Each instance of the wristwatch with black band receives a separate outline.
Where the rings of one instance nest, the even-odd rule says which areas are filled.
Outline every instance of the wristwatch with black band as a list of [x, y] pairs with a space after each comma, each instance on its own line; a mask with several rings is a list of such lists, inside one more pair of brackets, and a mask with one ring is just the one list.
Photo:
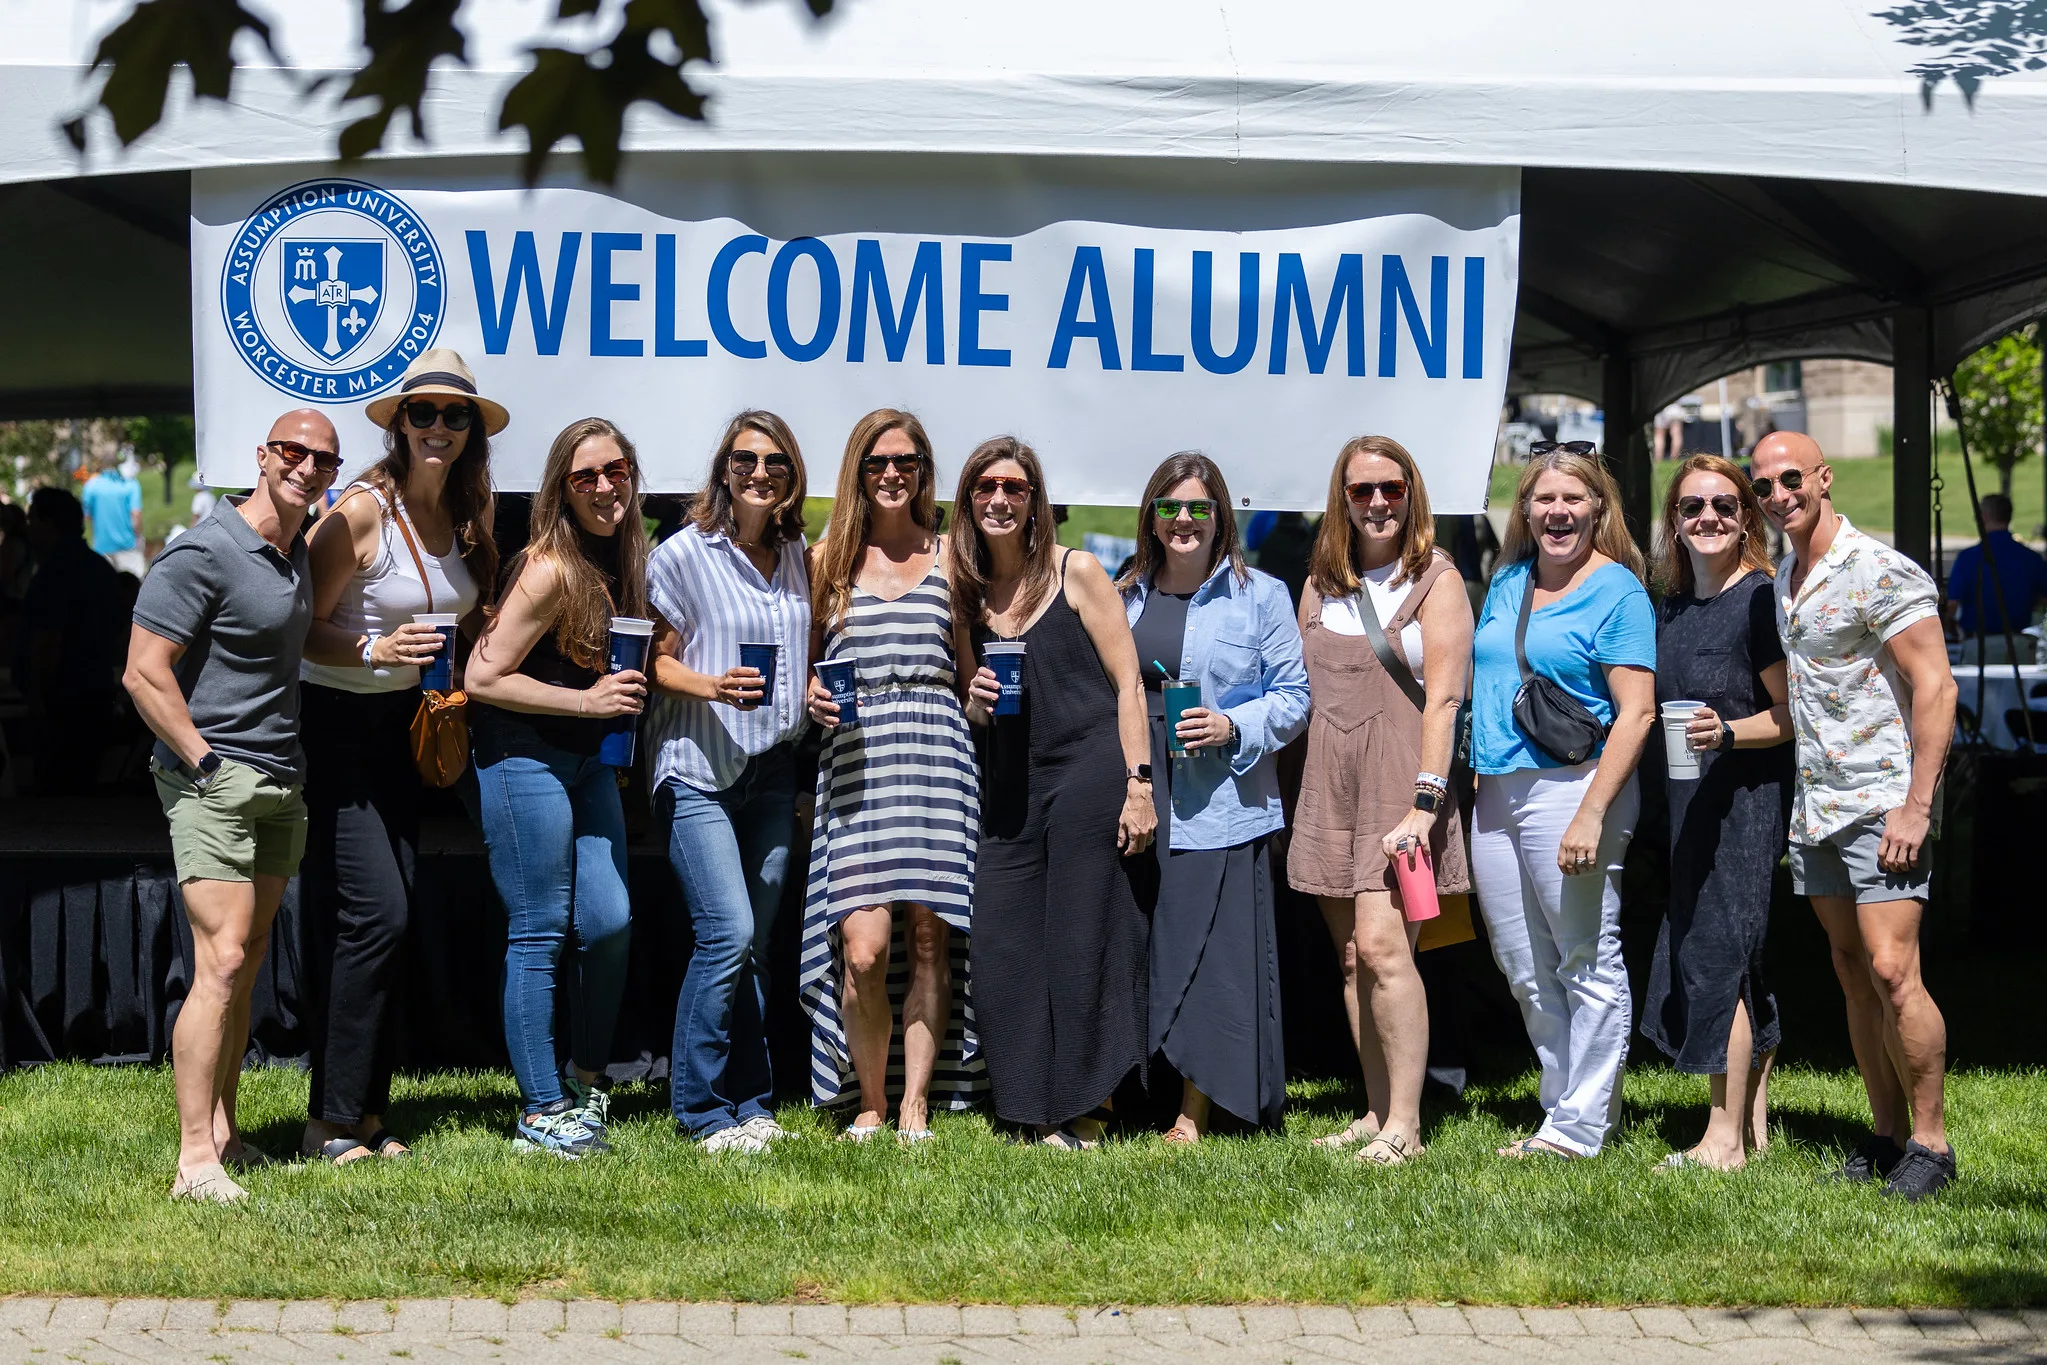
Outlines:
[[1440, 793], [1424, 788], [1417, 788], [1414, 800], [1415, 809], [1434, 815], [1440, 810], [1443, 798]]
[[1152, 783], [1152, 766], [1148, 763], [1141, 763], [1130, 767], [1126, 771], [1127, 780], [1133, 780], [1142, 782], [1148, 785]]
[[222, 761], [218, 754], [209, 749], [195, 765], [191, 765], [186, 769], [195, 788], [203, 791], [213, 779], [221, 766]]

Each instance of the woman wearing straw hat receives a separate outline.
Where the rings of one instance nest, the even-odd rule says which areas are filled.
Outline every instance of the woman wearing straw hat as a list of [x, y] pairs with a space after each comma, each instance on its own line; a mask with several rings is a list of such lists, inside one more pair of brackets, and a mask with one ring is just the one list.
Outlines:
[[507, 425], [506, 409], [481, 394], [467, 366], [453, 350], [435, 349], [415, 361], [395, 388], [366, 406], [367, 416], [386, 431], [384, 456], [348, 486], [310, 539], [314, 604], [301, 675], [310, 831], [302, 878], [311, 1037], [309, 1120], [301, 1150], [339, 1164], [409, 1151], [382, 1126], [394, 1061], [393, 1008], [400, 950], [409, 918], [423, 784], [410, 749], [409, 729], [420, 702], [421, 671], [443, 648], [443, 636], [415, 616], [450, 612], [473, 635], [482, 598], [496, 575], [489, 440]]

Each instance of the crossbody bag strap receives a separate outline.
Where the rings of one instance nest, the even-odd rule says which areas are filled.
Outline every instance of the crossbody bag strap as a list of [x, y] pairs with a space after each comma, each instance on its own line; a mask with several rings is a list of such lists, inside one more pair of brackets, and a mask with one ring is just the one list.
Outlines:
[[1534, 567], [1531, 563], [1524, 590], [1523, 600], [1520, 609], [1515, 638], [1517, 662], [1521, 678], [1524, 683], [1531, 679], [1533, 674], [1525, 652], [1525, 638], [1531, 617], [1535, 575]]
[[1426, 694], [1404, 658], [1394, 651], [1379, 621], [1368, 584], [1360, 582], [1357, 595], [1358, 611], [1368, 639], [1383, 668], [1418, 710], [1426, 710]]
[[431, 586], [419, 549], [408, 526], [402, 506], [394, 497], [393, 517], [419, 572], [422, 583], [427, 595], [427, 610], [430, 614], [434, 610]]

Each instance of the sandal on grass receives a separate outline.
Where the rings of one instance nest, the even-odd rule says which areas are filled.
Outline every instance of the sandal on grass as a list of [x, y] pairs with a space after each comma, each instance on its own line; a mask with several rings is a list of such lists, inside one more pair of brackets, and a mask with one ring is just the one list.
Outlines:
[[373, 1154], [370, 1148], [351, 1135], [344, 1134], [321, 1143], [317, 1148], [304, 1152], [305, 1156], [339, 1167], [370, 1158]]
[[869, 1125], [851, 1124], [839, 1134], [838, 1140], [855, 1143], [864, 1143], [874, 1138], [883, 1131], [885, 1124], [878, 1123]]
[[1071, 1152], [1081, 1152], [1093, 1150], [1099, 1146], [1099, 1140], [1086, 1140], [1069, 1127], [1063, 1126], [1041, 1135], [1040, 1144]]
[[1532, 1136], [1497, 1150], [1497, 1155], [1519, 1159], [1534, 1157], [1548, 1157], [1563, 1160], [1583, 1159], [1583, 1154], [1572, 1151]]
[[376, 1156], [386, 1159], [403, 1159], [412, 1157], [414, 1153], [410, 1148], [386, 1129], [380, 1127], [367, 1140], [364, 1144]]
[[176, 1178], [170, 1192], [170, 1199], [229, 1204], [245, 1199], [248, 1192], [232, 1179], [223, 1165], [216, 1162], [199, 1166], [189, 1177], [182, 1173]]
[[1380, 1130], [1372, 1126], [1366, 1118], [1360, 1117], [1353, 1120], [1347, 1127], [1334, 1133], [1324, 1135], [1313, 1139], [1310, 1145], [1326, 1150], [1340, 1150], [1377, 1137]]
[[1397, 1166], [1419, 1158], [1427, 1149], [1418, 1142], [1411, 1142], [1398, 1134], [1381, 1132], [1370, 1140], [1353, 1158], [1357, 1163], [1384, 1166]]
[[275, 1159], [260, 1148], [243, 1141], [234, 1155], [222, 1155], [222, 1166], [238, 1171], [246, 1171], [276, 1164]]
[[899, 1144], [905, 1146], [912, 1146], [932, 1140], [937, 1136], [932, 1129], [926, 1127], [913, 1130], [897, 1130], [896, 1139]]
[[1175, 1124], [1162, 1135], [1162, 1141], [1168, 1144], [1179, 1145], [1194, 1145], [1199, 1143], [1200, 1135], [1189, 1131]]

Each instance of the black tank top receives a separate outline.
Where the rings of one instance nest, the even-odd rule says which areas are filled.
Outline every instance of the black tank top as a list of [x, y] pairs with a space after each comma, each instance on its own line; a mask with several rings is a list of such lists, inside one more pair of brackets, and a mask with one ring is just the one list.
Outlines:
[[[598, 719], [500, 711], [499, 716], [527, 726], [540, 741], [573, 754], [595, 755], [607, 722]], [[580, 691], [592, 686], [605, 669], [583, 666], [567, 656], [559, 649], [553, 624], [529, 650], [517, 671], [546, 684]], [[578, 546], [585, 558], [600, 571], [609, 601], [617, 603], [620, 593], [618, 565], [619, 547], [618, 536], [598, 537], [577, 527]]]

